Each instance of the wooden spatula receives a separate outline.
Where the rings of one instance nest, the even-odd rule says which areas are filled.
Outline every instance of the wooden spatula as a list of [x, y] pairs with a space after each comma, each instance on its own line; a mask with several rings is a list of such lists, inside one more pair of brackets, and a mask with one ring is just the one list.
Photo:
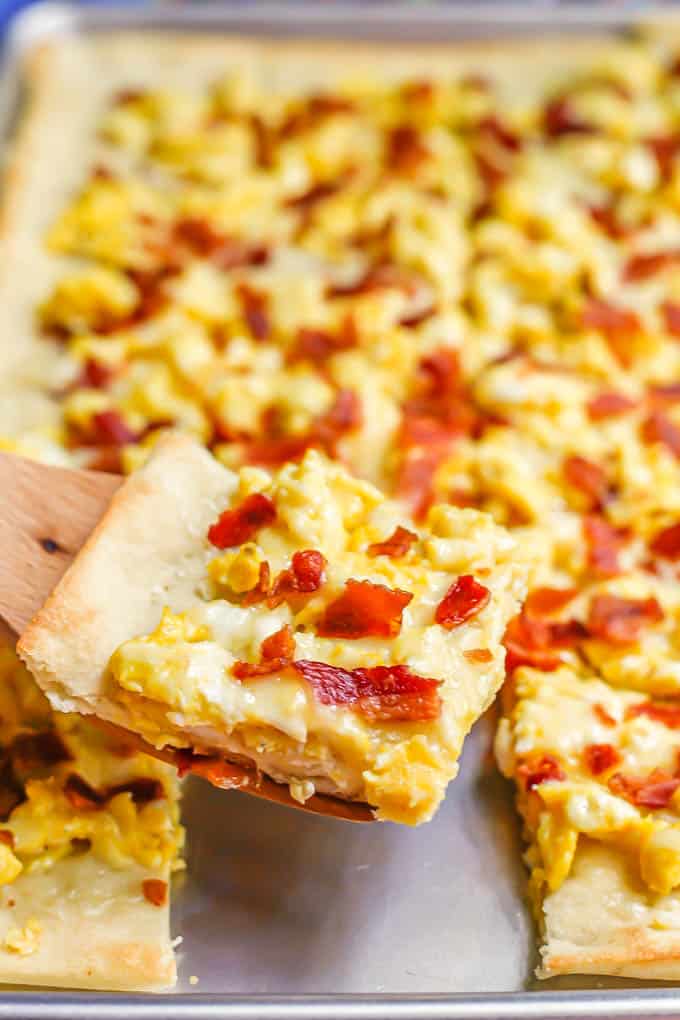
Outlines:
[[[56, 585], [102, 516], [112, 497], [123, 481], [121, 477], [102, 473], [48, 466], [10, 454], [0, 453], [0, 616], [19, 636]], [[117, 731], [120, 737], [137, 748], [201, 776], [222, 788], [238, 789], [259, 797], [312, 812], [354, 821], [372, 821], [373, 817], [367, 805], [348, 802], [319, 794], [300, 804], [291, 797], [288, 789], [242, 766], [204, 755], [190, 757], [171, 748], [160, 751], [150, 746], [139, 736], [100, 721], [107, 729]]]

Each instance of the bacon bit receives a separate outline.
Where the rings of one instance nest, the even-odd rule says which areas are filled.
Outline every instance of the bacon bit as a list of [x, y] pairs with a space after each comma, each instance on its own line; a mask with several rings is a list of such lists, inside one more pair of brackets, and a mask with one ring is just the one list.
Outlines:
[[159, 907], [164, 906], [167, 901], [168, 890], [168, 886], [165, 881], [157, 879], [147, 879], [142, 882], [142, 888], [145, 899], [153, 905]]
[[545, 754], [536, 754], [518, 766], [517, 771], [517, 777], [523, 784], [525, 791], [529, 791], [547, 781], [565, 781], [567, 776], [557, 757], [547, 753]]
[[359, 337], [354, 317], [348, 314], [344, 319], [337, 333], [319, 329], [299, 328], [295, 344], [288, 353], [287, 360], [292, 363], [296, 361], [305, 359], [317, 363], [323, 362], [336, 353], [358, 347]]
[[468, 660], [477, 663], [486, 664], [493, 661], [493, 653], [487, 648], [476, 648], [474, 649], [466, 650], [463, 654]]
[[580, 456], [567, 456], [563, 465], [565, 477], [568, 483], [579, 490], [589, 499], [591, 509], [599, 509], [607, 502], [610, 495], [610, 489], [606, 473], [602, 467]]
[[116, 371], [109, 366], [92, 358], [88, 358], [85, 363], [79, 377], [74, 384], [74, 388], [106, 389], [116, 375]]
[[129, 87], [118, 90], [113, 97], [112, 103], [116, 106], [127, 105], [142, 99], [146, 96], [147, 91], [140, 87]]
[[63, 791], [71, 806], [78, 810], [92, 810], [100, 807], [104, 804], [105, 800], [103, 795], [78, 775], [72, 772], [67, 778], [64, 785]]
[[617, 393], [613, 391], [604, 391], [589, 400], [587, 406], [588, 414], [592, 421], [597, 421], [611, 417], [617, 416], [633, 409], [636, 405], [636, 401], [625, 395]]
[[521, 150], [522, 146], [522, 138], [501, 122], [501, 121], [496, 115], [487, 115], [478, 123], [477, 127], [478, 131], [491, 137], [494, 142], [504, 148], [512, 152], [517, 152]]
[[648, 392], [649, 397], [653, 405], [666, 406], [680, 401], [680, 383], [676, 382], [674, 383], [650, 385]]
[[352, 389], [338, 390], [334, 401], [328, 410], [316, 418], [306, 434], [290, 436], [274, 436], [249, 442], [244, 451], [244, 462], [268, 466], [276, 466], [291, 460], [298, 460], [309, 448], [318, 447], [322, 449], [332, 458], [337, 457], [337, 445], [344, 435], [360, 426], [362, 419], [362, 411], [360, 398]]
[[138, 806], [142, 806], [165, 797], [165, 793], [162, 783], [158, 780], [145, 777], [142, 777], [106, 787], [102, 795], [105, 802], [121, 793], [130, 793], [133, 801]]
[[664, 316], [666, 328], [669, 333], [675, 337], [680, 337], [680, 304], [669, 301], [662, 303], [662, 312]]
[[92, 421], [96, 435], [97, 445], [103, 445], [120, 446], [136, 442], [139, 436], [126, 423], [119, 412], [115, 410], [107, 410], [93, 414]]
[[404, 314], [398, 321], [399, 326], [406, 328], [415, 328], [434, 316], [437, 308], [433, 305], [429, 305], [416, 312]]
[[585, 627], [578, 620], [570, 620], [563, 622], [550, 622], [531, 616], [523, 611], [509, 622], [503, 640], [506, 651], [506, 669], [509, 674], [519, 666], [526, 665], [548, 672], [555, 670], [564, 662], [558, 653], [560, 649], [571, 648], [587, 635]]
[[429, 103], [433, 99], [435, 91], [435, 86], [430, 80], [424, 79], [405, 82], [401, 88], [401, 96], [404, 101], [409, 102], [425, 102]]
[[616, 726], [616, 719], [605, 709], [603, 705], [599, 703], [595, 703], [593, 706], [594, 713], [602, 725], [610, 728]]
[[325, 581], [327, 562], [323, 554], [316, 550], [302, 550], [293, 554], [290, 567], [281, 571], [277, 577], [267, 598], [268, 608], [273, 609], [287, 599], [298, 594], [308, 594], [318, 591]]
[[401, 526], [397, 526], [392, 534], [385, 541], [373, 543], [368, 546], [366, 551], [368, 556], [373, 557], [385, 555], [391, 558], [398, 558], [406, 555], [414, 543], [418, 541], [418, 535]]
[[13, 767], [17, 771], [24, 774], [38, 770], [52, 768], [59, 764], [73, 760], [72, 756], [59, 734], [53, 731], [46, 731], [42, 733], [20, 735], [15, 738], [10, 747], [9, 752]]
[[659, 443], [665, 446], [676, 458], [680, 460], [680, 429], [670, 420], [666, 414], [659, 410], [651, 412], [641, 427], [641, 437], [646, 444]]
[[623, 268], [623, 279], [627, 282], [634, 282], [648, 279], [664, 269], [680, 262], [680, 249], [649, 253], [641, 253], [630, 257]]
[[658, 556], [672, 560], [676, 560], [680, 559], [680, 522], [661, 530], [656, 534], [650, 543], [650, 548], [651, 552]]
[[617, 750], [610, 744], [604, 744], [590, 744], [585, 747], [583, 752], [585, 763], [587, 767], [593, 775], [599, 775], [621, 763], [621, 757]]
[[634, 230], [624, 225], [618, 220], [614, 206], [610, 204], [598, 206], [592, 205], [587, 206], [587, 210], [592, 219], [613, 239], [620, 240], [630, 235]]
[[357, 639], [374, 636], [383, 637], [395, 637], [401, 630], [403, 609], [412, 601], [413, 595], [400, 589], [392, 589], [366, 580], [360, 581], [348, 579], [342, 594], [332, 602], [327, 605], [323, 616], [317, 626], [317, 634], [322, 637]]
[[610, 594], [598, 594], [591, 600], [587, 624], [588, 630], [593, 637], [615, 645], [623, 645], [636, 641], [644, 628], [663, 620], [663, 612], [659, 603], [655, 597], [638, 600], [624, 598]]
[[261, 602], [267, 595], [271, 588], [271, 571], [268, 561], [262, 561], [259, 566], [257, 583], [244, 597], [242, 604], [245, 607]]
[[659, 137], [647, 139], [645, 143], [652, 153], [656, 161], [662, 181], [666, 182], [671, 178], [673, 171], [676, 157], [680, 150], [680, 136], [659, 136]]
[[275, 147], [276, 143], [275, 132], [265, 122], [261, 117], [255, 114], [251, 114], [247, 121], [251, 130], [254, 154], [254, 162], [258, 167], [268, 170], [274, 166], [275, 158]]
[[184, 218], [174, 224], [172, 238], [174, 243], [187, 247], [196, 255], [209, 259], [221, 269], [227, 271], [237, 268], [263, 264], [269, 259], [269, 249], [264, 245], [255, 245], [218, 233], [207, 220], [200, 218]]
[[270, 526], [276, 518], [276, 509], [271, 499], [263, 493], [252, 493], [239, 506], [224, 511], [213, 525], [208, 529], [207, 537], [211, 544], [220, 549], [243, 544], [256, 534], [259, 529]]
[[312, 186], [304, 192], [288, 198], [284, 203], [287, 207], [305, 212], [309, 211], [318, 203], [338, 193], [346, 183], [345, 179], [340, 180], [320, 182]]
[[558, 96], [546, 105], [543, 115], [543, 127], [547, 135], [552, 138], [557, 138], [570, 134], [592, 134], [595, 130], [594, 126], [582, 118], [575, 112], [569, 97], [565, 96]]
[[451, 436], [447, 433], [435, 444], [431, 444], [429, 448], [407, 448], [404, 454], [398, 477], [396, 488], [396, 496], [405, 502], [416, 521], [422, 521], [433, 502], [432, 484], [435, 473], [440, 464], [444, 461], [450, 452]]
[[394, 289], [402, 291], [406, 296], [412, 297], [422, 290], [424, 283], [423, 278], [413, 270], [388, 262], [381, 262], [367, 269], [364, 274], [352, 283], [344, 284], [330, 284], [325, 294], [329, 298], [357, 296], [385, 289]]
[[437, 607], [435, 613], [435, 621], [442, 626], [449, 630], [456, 628], [482, 611], [489, 601], [491, 596], [489, 589], [477, 582], [472, 575], [462, 575], [450, 586], [446, 594]]
[[625, 719], [631, 719], [643, 715], [656, 721], [671, 729], [680, 729], [680, 703], [643, 701], [635, 705], [628, 707], [625, 714]]
[[591, 514], [584, 517], [583, 522], [583, 529], [587, 550], [588, 567], [597, 577], [610, 577], [618, 575], [622, 570], [619, 560], [619, 554], [624, 545], [629, 541], [630, 535], [627, 529], [617, 528], [612, 525], [603, 517]]
[[337, 114], [352, 113], [357, 109], [353, 101], [345, 97], [326, 94], [320, 94], [309, 98], [305, 106], [291, 113], [280, 127], [280, 138], [285, 139], [296, 134], [312, 129], [322, 120], [329, 116]]
[[14, 849], [15, 841], [13, 833], [9, 830], [0, 830], [0, 843], [10, 847], [10, 849]]
[[616, 773], [608, 780], [608, 786], [611, 792], [624, 798], [636, 806], [654, 809], [666, 808], [676, 791], [680, 786], [680, 777], [674, 777], [662, 769], [654, 769], [647, 779], [627, 776], [621, 773]]
[[271, 326], [268, 309], [268, 295], [242, 282], [237, 288], [237, 294], [241, 304], [243, 316], [254, 339], [260, 342], [268, 339], [271, 331]]
[[406, 722], [427, 721], [438, 717], [441, 707], [441, 701], [437, 692], [439, 681], [412, 673], [408, 667], [400, 665], [359, 668], [349, 671], [324, 663], [307, 660], [299, 660], [292, 665], [311, 687], [317, 700], [325, 705], [349, 705], [361, 713], [372, 722], [390, 721], [395, 722]]
[[289, 625], [284, 625], [282, 628], [262, 641], [260, 648], [261, 658], [260, 663], [255, 664], [242, 661], [235, 662], [232, 668], [232, 674], [239, 679], [245, 679], [257, 676], [268, 675], [282, 670], [290, 666], [295, 652], [295, 638]]
[[388, 167], [398, 173], [411, 176], [418, 170], [422, 163], [430, 158], [430, 151], [423, 141], [421, 133], [412, 125], [404, 124], [397, 126], [390, 131], [387, 138], [386, 161]]
[[223, 244], [225, 238], [214, 229], [212, 225], [205, 219], [188, 217], [179, 220], [174, 224], [173, 231], [174, 240], [189, 247], [196, 255], [209, 256]]
[[629, 347], [631, 342], [642, 332], [642, 325], [636, 313], [629, 309], [621, 308], [602, 300], [591, 298], [584, 304], [581, 315], [581, 323], [584, 327], [597, 329], [603, 333], [613, 353], [624, 367], [629, 367], [631, 360]]
[[531, 591], [526, 599], [523, 611], [531, 616], [548, 616], [559, 611], [575, 598], [578, 593], [577, 589], [571, 588], [562, 589], [547, 587], [540, 587]]

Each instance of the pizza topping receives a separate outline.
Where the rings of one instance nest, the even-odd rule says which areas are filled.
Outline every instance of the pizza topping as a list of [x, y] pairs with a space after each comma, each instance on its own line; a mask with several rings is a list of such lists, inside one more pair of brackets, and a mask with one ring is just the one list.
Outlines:
[[568, 456], [564, 462], [564, 474], [568, 483], [579, 490], [589, 499], [592, 509], [601, 508], [608, 500], [610, 493], [609, 485], [606, 473], [602, 467], [580, 456]]
[[260, 529], [271, 525], [276, 518], [276, 509], [271, 499], [263, 493], [255, 493], [250, 495], [237, 507], [225, 510], [214, 524], [209, 528], [207, 536], [210, 543], [217, 548], [222, 549], [242, 544], [252, 538]]
[[645, 443], [659, 443], [665, 446], [676, 458], [680, 459], [680, 428], [672, 422], [664, 412], [657, 410], [651, 413], [642, 425], [641, 434]]
[[618, 773], [610, 777], [608, 784], [610, 791], [616, 795], [624, 798], [636, 806], [652, 809], [660, 809], [668, 807], [673, 796], [680, 785], [680, 777], [675, 777], [662, 769], [655, 769], [647, 778], [633, 777]]
[[352, 389], [339, 389], [330, 407], [316, 418], [307, 432], [300, 435], [284, 436], [276, 436], [255, 440], [247, 444], [244, 451], [244, 462], [272, 467], [279, 466], [287, 461], [300, 459], [308, 449], [315, 447], [321, 448], [331, 457], [337, 457], [337, 443], [348, 433], [359, 427], [362, 422], [362, 410], [360, 398]]
[[636, 406], [636, 402], [631, 398], [614, 391], [604, 391], [591, 399], [587, 405], [588, 414], [592, 421], [596, 421], [621, 415], [632, 409]]
[[318, 591], [325, 581], [327, 562], [323, 554], [316, 550], [302, 550], [293, 554], [290, 567], [281, 571], [275, 580], [267, 599], [268, 608], [274, 608], [293, 595], [302, 593], [309, 594]]
[[293, 633], [289, 625], [284, 625], [281, 629], [263, 640], [260, 647], [261, 661], [255, 664], [242, 661], [235, 662], [232, 668], [232, 674], [239, 679], [245, 679], [257, 676], [268, 675], [283, 670], [291, 664], [295, 651], [295, 641]]
[[237, 294], [241, 303], [242, 313], [253, 338], [258, 341], [264, 341], [270, 338], [271, 326], [268, 308], [268, 295], [242, 282], [237, 289]]
[[476, 648], [463, 651], [465, 658], [472, 662], [483, 664], [489, 663], [493, 661], [493, 654], [489, 648]]
[[583, 522], [583, 530], [587, 551], [587, 559], [590, 570], [598, 577], [611, 577], [619, 574], [622, 568], [619, 562], [619, 553], [630, 538], [628, 531], [611, 525], [606, 519], [598, 515], [591, 514], [585, 516]]
[[625, 714], [626, 719], [631, 719], [640, 716], [645, 716], [658, 722], [670, 729], [680, 729], [680, 703], [644, 701], [628, 707]]
[[370, 544], [366, 550], [368, 556], [373, 557], [383, 555], [393, 558], [399, 558], [405, 556], [409, 551], [414, 543], [418, 541], [418, 535], [401, 526], [397, 526], [394, 531], [388, 538], [383, 541]]
[[676, 157], [680, 151], [680, 136], [668, 135], [649, 138], [645, 141], [647, 146], [656, 160], [660, 176], [664, 182], [668, 181], [671, 177], [673, 173]]
[[435, 621], [442, 626], [449, 630], [456, 628], [479, 613], [489, 602], [491, 595], [490, 590], [478, 582], [472, 575], [462, 575], [450, 586], [446, 594], [437, 607], [435, 613]]
[[613, 353], [624, 367], [630, 366], [630, 344], [640, 333], [642, 329], [641, 323], [636, 313], [629, 309], [618, 307], [608, 302], [599, 299], [591, 298], [584, 305], [581, 316], [582, 325], [587, 328], [593, 328], [602, 332], [605, 336]]
[[537, 786], [547, 781], [564, 781], [567, 777], [565, 772], [556, 756], [548, 753], [535, 755], [520, 764], [517, 770], [518, 777], [523, 784], [525, 791], [531, 791]]
[[563, 661], [558, 651], [573, 647], [586, 636], [585, 627], [578, 621], [550, 622], [533, 616], [524, 611], [508, 623], [503, 641], [506, 651], [506, 668], [509, 673], [523, 664], [547, 672], [556, 670]]
[[584, 749], [584, 758], [586, 766], [593, 775], [599, 775], [619, 764], [621, 760], [621, 757], [617, 750], [610, 744], [589, 744]]
[[105, 445], [120, 446], [136, 442], [139, 438], [137, 433], [128, 426], [119, 412], [115, 410], [106, 410], [94, 414], [92, 418], [96, 444]]
[[327, 705], [350, 705], [372, 722], [391, 721], [426, 721], [438, 717], [442, 703], [437, 692], [439, 681], [412, 673], [408, 667], [400, 665], [359, 668], [349, 671], [324, 663], [307, 660], [298, 660], [293, 666], [311, 686], [318, 701]]
[[157, 907], [164, 906], [167, 901], [168, 895], [168, 886], [167, 882], [157, 879], [147, 879], [142, 882], [142, 889], [144, 897], [148, 902]]
[[661, 305], [665, 324], [667, 331], [675, 337], [680, 337], [680, 304], [670, 301], [666, 301]]
[[624, 598], [610, 594], [599, 594], [592, 599], [588, 616], [587, 627], [592, 636], [612, 644], [626, 644], [636, 641], [643, 629], [658, 622], [663, 619], [663, 610], [655, 597], [637, 600]]
[[354, 318], [349, 314], [343, 319], [340, 328], [337, 332], [302, 327], [298, 331], [295, 344], [288, 355], [288, 361], [293, 362], [306, 359], [315, 363], [322, 363], [336, 353], [354, 348], [358, 345], [359, 338]]
[[593, 706], [593, 711], [601, 724], [610, 728], [616, 726], [616, 719], [607, 711], [603, 705], [599, 703], [595, 703]]
[[634, 282], [647, 279], [669, 266], [680, 262], [680, 250], [670, 250], [658, 252], [637, 254], [631, 257], [626, 263], [623, 270], [623, 279], [627, 282]]
[[547, 135], [552, 138], [557, 138], [571, 134], [591, 134], [595, 128], [575, 111], [572, 100], [567, 96], [562, 95], [556, 97], [546, 105], [543, 115], [543, 126]]
[[129, 793], [137, 806], [143, 806], [155, 800], [163, 799], [165, 795], [161, 781], [149, 778], [141, 778], [99, 789], [92, 786], [78, 774], [72, 772], [67, 778], [64, 785], [64, 794], [71, 805], [77, 810], [90, 810], [103, 807], [110, 799], [122, 793]]
[[429, 158], [430, 152], [424, 142], [420, 133], [413, 125], [403, 124], [397, 126], [390, 131], [387, 141], [386, 163], [391, 169], [400, 174], [411, 175], [418, 170], [422, 163]]
[[318, 636], [357, 639], [368, 637], [395, 637], [401, 630], [403, 609], [411, 602], [413, 594], [397, 589], [392, 589], [366, 580], [360, 581], [349, 578], [341, 595], [326, 606], [325, 612], [317, 626]]
[[680, 522], [673, 525], [668, 526], [657, 533], [650, 542], [650, 550], [656, 555], [671, 560], [676, 560], [680, 559]]
[[22, 774], [34, 772], [38, 770], [52, 768], [59, 764], [73, 760], [72, 756], [59, 734], [54, 731], [46, 731], [41, 733], [27, 734], [21, 734], [15, 738], [9, 748], [9, 752], [14, 770]]
[[572, 601], [578, 593], [576, 589], [572, 588], [561, 589], [546, 587], [540, 587], [531, 591], [527, 596], [524, 606], [524, 613], [535, 616], [549, 616], [559, 611]]

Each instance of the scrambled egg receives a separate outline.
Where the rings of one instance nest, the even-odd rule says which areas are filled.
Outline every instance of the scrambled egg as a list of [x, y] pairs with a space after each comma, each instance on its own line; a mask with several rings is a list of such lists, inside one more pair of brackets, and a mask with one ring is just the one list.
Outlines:
[[[105, 733], [78, 717], [55, 714], [12, 649], [0, 647], [0, 743], [4, 751], [0, 786], [0, 884], [9, 885], [21, 875], [46, 870], [67, 855], [90, 852], [113, 868], [123, 868], [135, 862], [151, 870], [163, 870], [176, 864], [182, 844], [177, 784], [170, 768], [147, 756], [133, 755]], [[7, 947], [20, 953], [32, 951], [27, 940], [33, 929]]]
[[[502, 633], [524, 594], [530, 557], [517, 541], [478, 510], [434, 506], [417, 530], [406, 530], [406, 546], [393, 555], [380, 550], [397, 528], [414, 528], [399, 506], [313, 449], [298, 463], [289, 463], [272, 475], [259, 469], [243, 468], [227, 514], [237, 514], [249, 499], [265, 499], [272, 515], [254, 534], [229, 536], [221, 553], [204, 540], [207, 565], [203, 597], [181, 614], [166, 609], [155, 632], [124, 642], [110, 662], [111, 698], [126, 706], [148, 740], [176, 743], [192, 734], [254, 761], [259, 768], [289, 785], [295, 796], [304, 801], [317, 790], [369, 802], [382, 818], [414, 824], [431, 818], [456, 770], [463, 738], [492, 698], [503, 676]], [[397, 670], [388, 690], [368, 688], [356, 706], [342, 689], [336, 697], [315, 687], [304, 671], [304, 663], [320, 665], [328, 676], [327, 684], [351, 685], [352, 671]], [[482, 582], [483, 601], [471, 603], [453, 623], [443, 621], [438, 608], [463, 575]], [[426, 710], [400, 698], [397, 676], [405, 669], [437, 690]], [[313, 582], [290, 590], [290, 578], [302, 558], [312, 555], [323, 566]], [[266, 642], [284, 633], [291, 645], [267, 667]], [[271, 585], [263, 594], [258, 589], [264, 565]]]

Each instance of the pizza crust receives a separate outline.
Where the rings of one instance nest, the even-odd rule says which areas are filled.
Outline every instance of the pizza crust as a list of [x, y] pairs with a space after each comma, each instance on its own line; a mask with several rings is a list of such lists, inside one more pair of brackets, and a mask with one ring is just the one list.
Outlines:
[[680, 891], [658, 897], [643, 887], [623, 852], [611, 846], [581, 837], [572, 871], [558, 891], [547, 896], [543, 905], [544, 942], [537, 976], [544, 978], [565, 974], [593, 974], [659, 980], [680, 980]]
[[[0, 897], [0, 982], [92, 989], [160, 991], [173, 986], [176, 976], [174, 957], [169, 935], [169, 907], [152, 905], [143, 897], [142, 882], [153, 875], [137, 865], [115, 871], [91, 855], [66, 857], [47, 871], [21, 875], [14, 883], [3, 888]], [[32, 921], [40, 925], [33, 952], [22, 955], [5, 947], [5, 940], [10, 929], [22, 929]]]

